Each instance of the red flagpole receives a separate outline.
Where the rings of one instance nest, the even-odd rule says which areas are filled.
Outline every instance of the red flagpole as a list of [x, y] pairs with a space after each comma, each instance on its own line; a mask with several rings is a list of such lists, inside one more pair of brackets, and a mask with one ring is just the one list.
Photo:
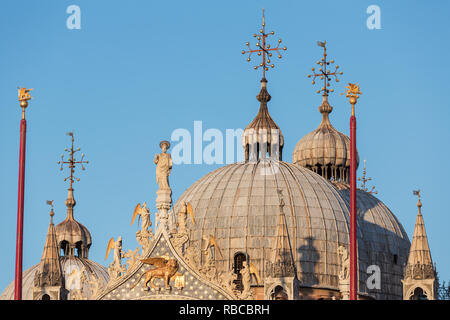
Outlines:
[[27, 123], [25, 119], [25, 110], [28, 105], [28, 102], [31, 98], [29, 91], [33, 89], [19, 88], [19, 97], [20, 105], [22, 108], [22, 117], [20, 125], [20, 140], [19, 163], [18, 199], [17, 222], [16, 254], [15, 275], [15, 283], [14, 300], [22, 300], [22, 272], [23, 250], [23, 231], [24, 209], [24, 198], [25, 176], [25, 165], [26, 143], [26, 131]]
[[25, 119], [22, 119], [20, 126], [20, 143], [19, 166], [18, 198], [17, 225], [16, 255], [15, 276], [15, 300], [22, 300], [22, 267], [23, 245], [23, 226], [24, 198], [24, 193], [25, 171], [25, 157], [26, 135], [26, 128], [27, 124]]
[[358, 269], [357, 246], [357, 221], [356, 216], [357, 212], [356, 207], [356, 118], [354, 114], [354, 104], [352, 104], [352, 115], [350, 119], [350, 143], [351, 149], [350, 182], [350, 300], [357, 300], [358, 284], [357, 267]]

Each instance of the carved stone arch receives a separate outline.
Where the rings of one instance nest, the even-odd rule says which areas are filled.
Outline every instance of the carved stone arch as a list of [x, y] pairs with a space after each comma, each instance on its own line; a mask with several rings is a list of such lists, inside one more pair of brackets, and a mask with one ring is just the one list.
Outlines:
[[[275, 281], [267, 287], [265, 291], [265, 295], [264, 299], [267, 300], [291, 300], [293, 299], [293, 295], [292, 288], [290, 288], [277, 279], [277, 280], [274, 279]], [[282, 299], [274, 299], [277, 297], [275, 296], [282, 297]]]
[[[429, 292], [425, 286], [413, 286], [408, 292], [408, 300], [429, 300], [431, 297], [430, 293]], [[417, 298], [415, 299], [412, 298], [415, 296], [417, 296]], [[423, 297], [422, 299], [420, 298]]]

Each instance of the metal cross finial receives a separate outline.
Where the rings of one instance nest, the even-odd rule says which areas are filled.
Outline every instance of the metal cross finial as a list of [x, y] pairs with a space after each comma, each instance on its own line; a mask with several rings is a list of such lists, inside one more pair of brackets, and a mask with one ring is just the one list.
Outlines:
[[314, 85], [317, 77], [324, 81], [324, 86], [319, 90], [317, 90], [317, 94], [323, 92], [323, 96], [328, 96], [328, 93], [334, 91], [334, 89], [329, 89], [330, 83], [334, 75], [335, 81], [339, 83], [338, 75], [342, 75], [344, 72], [338, 72], [339, 66], [337, 65], [335, 66], [335, 70], [332, 72], [326, 68], [331, 64], [334, 64], [334, 60], [328, 61], [327, 60], [326, 45], [326, 41], [323, 42], [317, 41], [318, 46], [323, 47], [324, 51], [323, 58], [322, 56], [321, 60], [316, 62], [320, 67], [317, 74], [315, 68], [312, 68], [313, 74], [308, 74], [308, 78], [313, 77], [312, 84]]
[[61, 165], [60, 169], [62, 172], [63, 168], [63, 164], [67, 164], [70, 169], [70, 175], [63, 180], [65, 181], [69, 179], [70, 183], [70, 189], [72, 189], [73, 182], [76, 181], [74, 180], [79, 181], [80, 179], [75, 177], [74, 175], [76, 164], [80, 164], [83, 171], [86, 168], [82, 165], [84, 164], [88, 164], [90, 162], [83, 160], [85, 155], [82, 152], [81, 157], [79, 161], [74, 157], [76, 152], [78, 152], [82, 149], [79, 148], [74, 150], [74, 137], [73, 132], [68, 132], [67, 135], [72, 137], [71, 138], [72, 142], [71, 149], [64, 149], [64, 151], [68, 152], [68, 158], [65, 162], [64, 159], [64, 154], [61, 155], [61, 161], [56, 162]]
[[258, 65], [254, 66], [254, 69], [263, 68], [263, 79], [265, 79], [265, 72], [269, 70], [268, 67], [274, 68], [274, 64], [269, 64], [271, 63], [272, 51], [276, 51], [278, 54], [278, 58], [281, 60], [282, 56], [278, 50], [287, 50], [287, 47], [279, 48], [282, 41], [281, 39], [278, 40], [278, 44], [276, 48], [271, 48], [270, 44], [266, 44], [266, 38], [270, 35], [274, 35], [274, 30], [266, 34], [265, 31], [265, 23], [264, 8], [263, 11], [263, 18], [262, 29], [259, 30], [260, 35], [254, 33], [253, 37], [257, 38], [258, 41], [256, 45], [259, 49], [252, 50], [248, 41], [246, 44], [249, 49], [248, 51], [242, 50], [242, 54], [249, 53], [247, 60], [249, 63], [251, 60], [251, 55], [256, 52], [258, 56], [262, 56], [262, 62]]
[[370, 181], [373, 179], [369, 177], [366, 178], [366, 160], [364, 160], [363, 174], [362, 178], [358, 178], [358, 181], [361, 181], [362, 183], [360, 187], [360, 189], [370, 194], [378, 194], [377, 190], [376, 192], [375, 190], [375, 186], [372, 186], [372, 187], [369, 192], [369, 190], [366, 186], [366, 182]]

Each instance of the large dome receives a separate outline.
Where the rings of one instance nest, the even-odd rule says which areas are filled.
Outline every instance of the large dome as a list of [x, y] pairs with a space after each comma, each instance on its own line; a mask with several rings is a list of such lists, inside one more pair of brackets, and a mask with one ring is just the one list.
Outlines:
[[[212, 235], [216, 238], [223, 256], [215, 258], [220, 271], [232, 270], [234, 255], [240, 252], [246, 254], [252, 264], [256, 266], [263, 280], [265, 276], [265, 262], [271, 259], [276, 244], [280, 197], [278, 190], [282, 191], [287, 228], [298, 278], [303, 287], [339, 290], [339, 279], [340, 265], [338, 251], [340, 245], [349, 248], [349, 210], [346, 190], [339, 190], [330, 182], [308, 169], [285, 162], [274, 160], [261, 160], [232, 164], [218, 169], [204, 176], [184, 192], [175, 205], [175, 213], [183, 202], [189, 202], [192, 206], [195, 217], [195, 224], [191, 225], [190, 240], [200, 246], [202, 239]], [[401, 299], [402, 295], [400, 279], [402, 275], [401, 263], [406, 260], [409, 241], [402, 227], [392, 213], [376, 198], [361, 191], [358, 197], [366, 197], [371, 201], [365, 201], [360, 211], [358, 236], [360, 293], [383, 299]], [[380, 266], [383, 276], [381, 290], [369, 292], [366, 286], [367, 267], [373, 264]], [[397, 268], [394, 264], [394, 258], [398, 264]]]
[[[80, 290], [88, 296], [86, 297], [91, 297], [91, 293], [93, 289], [92, 282], [98, 279], [105, 287], [109, 280], [109, 277], [107, 269], [101, 265], [91, 260], [82, 258], [67, 256], [60, 257], [61, 266], [65, 280], [65, 288], [70, 291], [75, 290]], [[33, 300], [33, 296], [34, 278], [36, 273], [39, 269], [39, 263], [24, 271], [22, 281], [22, 300]], [[0, 300], [14, 300], [14, 280], [6, 288], [0, 296]], [[85, 273], [84, 277], [81, 277], [81, 272], [84, 267]], [[84, 282], [80, 280], [84, 278]], [[71, 298], [69, 292], [69, 300]], [[72, 275], [73, 280], [70, 280]]]

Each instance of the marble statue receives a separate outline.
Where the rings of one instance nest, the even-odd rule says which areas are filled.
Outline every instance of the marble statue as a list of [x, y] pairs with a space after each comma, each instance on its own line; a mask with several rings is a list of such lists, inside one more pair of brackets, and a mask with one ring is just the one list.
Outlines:
[[156, 179], [159, 186], [159, 190], [171, 190], [169, 184], [169, 178], [170, 172], [172, 168], [172, 160], [171, 156], [167, 151], [170, 147], [170, 143], [167, 141], [161, 141], [160, 146], [162, 150], [162, 153], [155, 155], [154, 163], [156, 164]]
[[350, 259], [349, 256], [347, 249], [343, 246], [339, 246], [338, 250], [338, 254], [340, 257], [340, 268], [339, 279], [341, 280], [345, 280], [349, 278]]

